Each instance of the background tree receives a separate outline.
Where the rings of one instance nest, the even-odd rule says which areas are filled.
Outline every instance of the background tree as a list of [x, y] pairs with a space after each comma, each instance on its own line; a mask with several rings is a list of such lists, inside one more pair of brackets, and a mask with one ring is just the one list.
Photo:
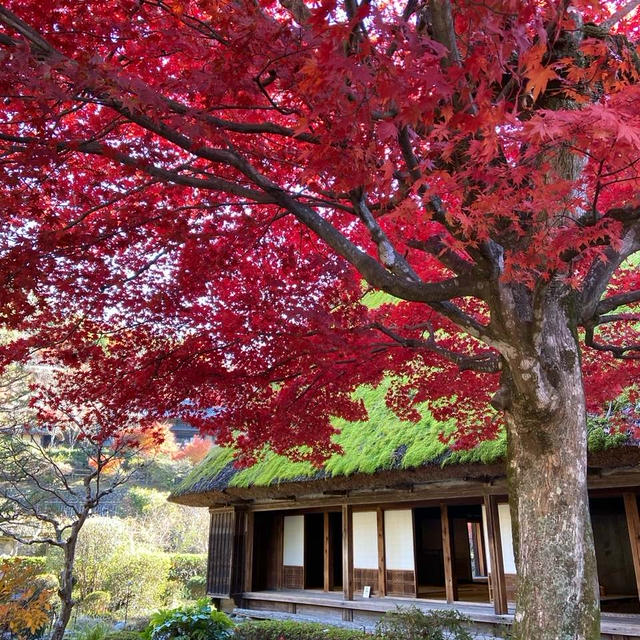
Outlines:
[[[118, 416], [95, 406], [89, 409], [72, 405], [57, 396], [54, 388], [64, 375], [63, 370], [45, 377], [33, 374], [29, 367], [13, 367], [4, 387], [3, 406], [9, 408], [0, 439], [0, 532], [25, 545], [46, 545], [60, 549], [63, 559], [58, 591], [60, 610], [52, 631], [52, 639], [61, 640], [74, 607], [75, 561], [79, 533], [93, 510], [119, 487], [129, 481], [139, 469], [141, 462], [138, 455], [142, 440], [149, 447], [153, 431], [143, 437], [135, 427], [121, 427], [117, 435], [112, 432], [113, 423], [118, 423]], [[76, 448], [88, 462], [83, 468], [73, 467], [60, 459], [55, 448], [50, 447], [52, 434], [71, 429], [76, 432]], [[91, 414], [91, 428], [87, 427], [83, 420], [87, 413]], [[39, 391], [26, 387], [25, 381], [30, 379], [33, 387], [39, 384]], [[24, 401], [25, 387], [29, 402]]]
[[[640, 275], [630, 259], [640, 248], [639, 164], [640, 136], [636, 2], [411, 0], [385, 3], [215, 0], [120, 0], [114, 3], [54, 1], [46, 11], [38, 0], [10, 0], [0, 7], [0, 92], [4, 97], [0, 160], [4, 169], [1, 303], [5, 325], [28, 333], [2, 350], [6, 363], [26, 358], [33, 351], [74, 371], [58, 389], [62, 397], [152, 419], [172, 413], [241, 448], [249, 461], [268, 442], [276, 451], [319, 460], [332, 449], [329, 415], [362, 419], [364, 408], [350, 396], [358, 384], [379, 382], [389, 370], [399, 377], [387, 399], [401, 416], [415, 416], [415, 403], [436, 399], [434, 413], [458, 418], [457, 447], [494, 435], [503, 421], [508, 433], [510, 490], [519, 573], [515, 638], [598, 638], [598, 591], [586, 489], [586, 411], [597, 412], [626, 386], [635, 400], [640, 350], [637, 330]], [[374, 307], [362, 303], [363, 282], [405, 302]]]

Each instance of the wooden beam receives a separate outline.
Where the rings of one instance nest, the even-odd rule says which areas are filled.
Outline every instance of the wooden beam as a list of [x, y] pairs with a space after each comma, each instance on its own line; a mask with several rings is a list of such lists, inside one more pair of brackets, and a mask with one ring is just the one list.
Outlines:
[[381, 507], [378, 507], [376, 511], [377, 517], [377, 533], [378, 555], [378, 596], [386, 596], [386, 563], [385, 550], [384, 527], [384, 512]]
[[330, 573], [330, 537], [329, 516], [329, 512], [324, 512], [323, 516], [324, 534], [323, 557], [324, 561], [323, 566], [323, 574], [324, 578], [323, 589], [326, 592], [330, 591], [331, 586]]
[[444, 568], [445, 582], [445, 590], [447, 602], [452, 603], [458, 599], [457, 586], [453, 563], [454, 554], [453, 543], [453, 538], [450, 524], [447, 504], [443, 503], [440, 505]]
[[351, 505], [342, 504], [342, 537], [343, 559], [343, 582], [344, 600], [353, 600], [354, 593], [353, 582], [353, 536], [352, 509]]
[[244, 592], [252, 591], [253, 569], [253, 556], [254, 534], [254, 513], [249, 510], [246, 514], [246, 530], [244, 554], [244, 567], [243, 590]]
[[491, 573], [494, 601], [494, 607], [496, 614], [503, 615], [507, 613], [507, 606], [506, 587], [499, 522], [498, 505], [496, 496], [490, 495], [486, 495], [484, 500], [486, 513], [490, 553]]
[[624, 502], [629, 536], [635, 574], [637, 591], [640, 599], [640, 520], [636, 495], [633, 493], [624, 493]]

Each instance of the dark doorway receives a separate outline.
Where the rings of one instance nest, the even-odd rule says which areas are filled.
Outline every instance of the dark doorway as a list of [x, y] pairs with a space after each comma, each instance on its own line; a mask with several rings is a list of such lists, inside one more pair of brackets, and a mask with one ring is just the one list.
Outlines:
[[304, 516], [304, 588], [307, 589], [324, 589], [324, 513], [311, 513]]
[[282, 549], [282, 514], [267, 512], [256, 512], [254, 516], [254, 539], [252, 577], [252, 590], [256, 591], [281, 589]]
[[637, 590], [625, 510], [623, 498], [618, 496], [595, 498], [590, 500], [590, 508], [593, 531], [602, 611], [626, 613], [640, 613], [640, 607]]
[[444, 598], [444, 588], [445, 584], [440, 507], [431, 507], [429, 508], [417, 508], [414, 513], [415, 527], [415, 533], [418, 597], [425, 598]]
[[[452, 505], [447, 507], [451, 543], [452, 573], [458, 601], [481, 602], [490, 602], [486, 575], [481, 575], [481, 571], [486, 571], [486, 564], [484, 560], [484, 544], [482, 528], [482, 513], [480, 505]], [[441, 507], [415, 508], [414, 514], [415, 528], [415, 550], [416, 556], [418, 597], [428, 599], [446, 599]]]
[[453, 571], [460, 601], [489, 602], [488, 580], [486, 573], [486, 564], [484, 560], [484, 537], [482, 527], [482, 505], [456, 505], [448, 507], [453, 549]]
[[341, 590], [343, 587], [343, 578], [342, 574], [343, 570], [342, 541], [342, 514], [339, 512], [329, 512], [328, 516], [329, 520], [329, 590]]

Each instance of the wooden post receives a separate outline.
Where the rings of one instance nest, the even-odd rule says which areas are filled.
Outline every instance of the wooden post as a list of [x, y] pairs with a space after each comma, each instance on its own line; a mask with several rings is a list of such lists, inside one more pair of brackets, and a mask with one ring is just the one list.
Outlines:
[[252, 573], [253, 565], [253, 553], [254, 531], [254, 514], [252, 511], [248, 511], [246, 515], [246, 533], [245, 542], [243, 591], [248, 592], [252, 591], [252, 581], [253, 577]]
[[475, 522], [472, 524], [474, 533], [475, 551], [477, 559], [477, 567], [479, 575], [486, 576], [487, 574], [487, 565], [485, 555], [485, 548], [482, 522]]
[[280, 591], [283, 587], [283, 562], [284, 540], [284, 516], [281, 514], [277, 514], [276, 527], [276, 588]]
[[381, 507], [378, 507], [376, 511], [377, 517], [378, 554], [378, 596], [386, 596], [386, 562], [385, 551], [384, 528], [384, 513]]
[[350, 505], [342, 504], [342, 528], [343, 562], [343, 588], [345, 600], [353, 600], [354, 591], [353, 586], [353, 537], [352, 508]]
[[323, 514], [324, 534], [323, 556], [324, 560], [323, 569], [324, 580], [323, 589], [326, 592], [330, 591], [331, 586], [330, 573], [330, 538], [329, 517], [329, 513], [325, 511]]
[[498, 506], [496, 497], [491, 495], [485, 495], [484, 499], [487, 521], [487, 527], [489, 542], [491, 570], [491, 579], [493, 588], [494, 602], [494, 607], [496, 614], [503, 615], [507, 613], [507, 605], [506, 588], [500, 531], [499, 523]]
[[624, 503], [633, 561], [637, 590], [640, 599], [640, 520], [636, 495], [633, 493], [624, 493]]
[[443, 552], [446, 599], [448, 603], [452, 603], [458, 599], [457, 588], [457, 582], [455, 576], [453, 564], [453, 543], [447, 505], [443, 503], [440, 504]]

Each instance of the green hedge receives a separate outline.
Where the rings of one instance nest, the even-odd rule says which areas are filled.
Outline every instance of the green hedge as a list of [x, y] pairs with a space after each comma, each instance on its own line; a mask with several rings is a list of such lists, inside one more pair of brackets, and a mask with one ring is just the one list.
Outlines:
[[33, 568], [37, 575], [48, 573], [46, 565], [47, 561], [46, 557], [36, 556], [12, 556], [5, 558], [8, 560], [14, 562], [19, 562], [26, 567]]
[[251, 621], [240, 624], [235, 628], [234, 640], [367, 640], [371, 640], [371, 636], [363, 631], [330, 626], [318, 623], [310, 623], [291, 621], [281, 621], [266, 620], [262, 621]]
[[170, 556], [170, 565], [168, 577], [169, 580], [175, 580], [186, 585], [191, 578], [198, 576], [206, 575], [207, 571], [207, 558], [206, 554], [179, 554], [177, 553]]

